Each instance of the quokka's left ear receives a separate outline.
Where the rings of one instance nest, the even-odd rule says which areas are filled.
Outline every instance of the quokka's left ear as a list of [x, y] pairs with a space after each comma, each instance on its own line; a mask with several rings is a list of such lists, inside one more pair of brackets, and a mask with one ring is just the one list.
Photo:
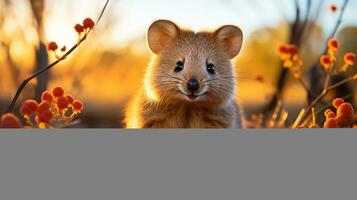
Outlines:
[[242, 47], [243, 39], [243, 34], [240, 28], [236, 26], [232, 25], [225, 25], [220, 28], [216, 31], [214, 32], [214, 36], [219, 45], [225, 50], [229, 57], [229, 58], [233, 58], [238, 55]]

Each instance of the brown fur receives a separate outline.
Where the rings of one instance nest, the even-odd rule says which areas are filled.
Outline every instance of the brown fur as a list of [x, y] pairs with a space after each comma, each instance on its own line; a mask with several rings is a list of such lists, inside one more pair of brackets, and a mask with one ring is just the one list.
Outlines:
[[[126, 113], [125, 122], [127, 128], [232, 128], [241, 126], [240, 113], [239, 108], [234, 100], [236, 84], [234, 71], [231, 65], [230, 59], [234, 57], [239, 53], [241, 46], [241, 38], [237, 37], [237, 33], [231, 33], [240, 29], [232, 26], [230, 27], [226, 26], [223, 31], [195, 33], [191, 31], [181, 29], [171, 22], [164, 20], [153, 23], [149, 30], [148, 37], [149, 45], [155, 56], [153, 56], [152, 61], [147, 70], [143, 87], [129, 104]], [[200, 83], [200, 88], [197, 92], [197, 100], [191, 100], [183, 94], [187, 93], [186, 84], [190, 78], [196, 78]], [[176, 74], [173, 70], [177, 61], [184, 61], [184, 70]], [[212, 75], [207, 72], [206, 67], [207, 63], [214, 63], [216, 74]]]

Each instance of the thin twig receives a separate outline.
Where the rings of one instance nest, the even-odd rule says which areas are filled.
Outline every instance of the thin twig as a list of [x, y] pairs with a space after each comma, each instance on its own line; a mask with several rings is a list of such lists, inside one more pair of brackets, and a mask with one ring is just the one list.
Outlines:
[[310, 92], [308, 87], [305, 83], [302, 78], [300, 78], [298, 79], [300, 83], [303, 87], [309, 98], [313, 96], [312, 95], [311, 92]]
[[299, 112], [298, 116], [293, 124], [291, 128], [295, 129], [296, 128], [297, 128], [301, 121], [303, 116], [305, 113], [305, 109], [303, 109]]
[[[349, 1], [350, 0], [345, 0], [341, 8], [340, 14], [338, 18], [337, 22], [334, 28], [330, 34], [329, 38], [331, 38], [335, 37], [336, 34], [338, 29], [339, 28], [341, 23], [342, 23], [343, 14], [345, 13], [345, 10]], [[326, 46], [325, 53], [327, 52], [327, 48]]]
[[[62, 61], [66, 59], [67, 56], [71, 54], [74, 50], [76, 50], [79, 45], [85, 40], [92, 29], [90, 29], [78, 42], [77, 44], [76, 44], [71, 48], [62, 56], [52, 63], [46, 67], [31, 75], [27, 78], [23, 80], [23, 81], [18, 88], [15, 95], [12, 100], [6, 112], [12, 112], [15, 106], [17, 100], [24, 88], [30, 81], [40, 75], [46, 71], [50, 69]], [[97, 21], [96, 25], [97, 25], [99, 21], [100, 21], [106, 9], [109, 2], [109, 0], [107, 0], [103, 8], [102, 9]]]
[[[337, 21], [334, 27], [328, 37], [328, 39], [334, 38], [342, 22], [343, 15], [348, 4], [349, 0], [345, 0], [342, 5], [341, 8]], [[323, 87], [318, 82], [314, 83], [312, 78], [311, 77], [310, 90], [312, 92], [313, 98], [319, 92], [316, 92], [321, 90], [320, 87]], [[312, 66], [310, 72], [311, 75], [309, 76], [316, 76], [316, 73], [314, 73], [314, 70], [318, 70], [318, 67], [321, 67], [320, 61], [318, 58]], [[328, 50], [328, 46], [326, 45], [321, 55], [322, 55], [326, 54]], [[317, 77], [315, 80], [319, 80]]]

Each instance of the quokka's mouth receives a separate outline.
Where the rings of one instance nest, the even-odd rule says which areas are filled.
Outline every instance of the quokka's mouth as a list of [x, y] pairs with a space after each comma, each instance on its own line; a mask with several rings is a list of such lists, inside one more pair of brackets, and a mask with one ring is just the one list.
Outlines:
[[198, 98], [200, 96], [192, 94], [190, 95], [186, 95], [190, 100], [194, 100]]
[[185, 94], [185, 93], [180, 91], [182, 95], [186, 97], [186, 99], [190, 101], [194, 101], [198, 100], [203, 97], [206, 93], [198, 94], [191, 93], [189, 94]]

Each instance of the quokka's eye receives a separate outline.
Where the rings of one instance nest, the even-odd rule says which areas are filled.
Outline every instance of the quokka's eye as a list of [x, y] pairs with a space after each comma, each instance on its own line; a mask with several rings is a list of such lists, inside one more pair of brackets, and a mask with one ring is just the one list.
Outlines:
[[207, 64], [207, 69], [208, 73], [213, 74], [215, 74], [215, 66], [214, 65], [210, 63], [211, 64]]
[[179, 60], [176, 64], [175, 69], [174, 67], [174, 72], [177, 72], [175, 73], [182, 71], [184, 67], [184, 63], [180, 61]]

